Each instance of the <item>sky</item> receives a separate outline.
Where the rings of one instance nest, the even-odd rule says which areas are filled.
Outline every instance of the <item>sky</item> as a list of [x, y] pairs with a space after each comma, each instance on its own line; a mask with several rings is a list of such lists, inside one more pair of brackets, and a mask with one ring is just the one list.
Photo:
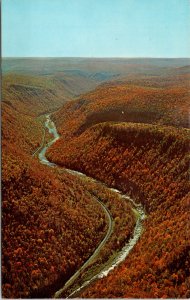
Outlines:
[[190, 0], [2, 0], [2, 56], [5, 57], [190, 57]]

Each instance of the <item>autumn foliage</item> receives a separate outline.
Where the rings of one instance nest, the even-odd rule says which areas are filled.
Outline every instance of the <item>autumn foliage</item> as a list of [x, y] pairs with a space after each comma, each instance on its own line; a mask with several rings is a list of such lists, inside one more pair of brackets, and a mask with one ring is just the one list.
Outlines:
[[[103, 209], [95, 199], [100, 199], [110, 211], [114, 224], [113, 233], [95, 262], [99, 266], [121, 249], [131, 236], [135, 225], [135, 216], [129, 203], [108, 190], [107, 186], [117, 188], [130, 196], [143, 205], [147, 216], [143, 224], [144, 231], [139, 240], [125, 261], [105, 278], [97, 281], [85, 289], [80, 296], [90, 298], [190, 298], [190, 274], [189, 211], [190, 207], [189, 182], [189, 125], [188, 121], [189, 103], [188, 70], [177, 68], [162, 76], [157, 76], [154, 66], [149, 67], [149, 73], [154, 72], [154, 76], [126, 75], [125, 71], [126, 65], [119, 66], [114, 62], [109, 65], [109, 73], [97, 72], [97, 68], [105, 68], [108, 62], [97, 61], [95, 65], [89, 65], [95, 73], [89, 75], [88, 82], [93, 88], [104, 78], [114, 78], [113, 68], [123, 69], [123, 77], [108, 83], [104, 83], [93, 91], [80, 96], [77, 100], [66, 103], [63, 107], [52, 115], [61, 137], [47, 152], [48, 158], [60, 166], [80, 171], [105, 183], [105, 185], [75, 176], [59, 168], [50, 168], [41, 164], [33, 153], [41, 145], [44, 128], [39, 115], [58, 109], [67, 99], [62, 91], [63, 85], [67, 95], [74, 95], [78, 92], [89, 89], [85, 83], [86, 70], [70, 70], [66, 82], [64, 80], [65, 73], [58, 74], [60, 61], [58, 61], [54, 75], [35, 75], [36, 65], [31, 64], [33, 75], [7, 74], [3, 80], [2, 127], [2, 294], [4, 298], [28, 298], [51, 297], [80, 267], [91, 255], [105, 236], [108, 228], [108, 223]], [[136, 66], [131, 63], [127, 66], [128, 72], [134, 70]], [[76, 77], [78, 86], [72, 89], [75, 82]], [[48, 71], [53, 66], [48, 61]]]
[[68, 174], [57, 174], [47, 167], [41, 165], [36, 158], [32, 157], [34, 150], [41, 144], [42, 134], [42, 126], [31, 117], [14, 111], [7, 103], [3, 103], [2, 128], [2, 162], [2, 226], [3, 230], [2, 237], [2, 284], [3, 296], [9, 298], [27, 297], [44, 295], [48, 296], [67, 280], [71, 275], [90, 255], [104, 236], [107, 225], [104, 212], [100, 206], [73, 176]]
[[[67, 114], [60, 111], [54, 115], [54, 119], [57, 123], [63, 136], [48, 152], [49, 159], [63, 166], [79, 170], [127, 193], [145, 206], [148, 216], [144, 223], [144, 231], [142, 237], [124, 263], [105, 278], [90, 286], [85, 290], [81, 296], [87, 298], [121, 297], [128, 298], [168, 298], [189, 297], [190, 282], [189, 273], [189, 256], [190, 252], [189, 235], [189, 210], [190, 206], [189, 183], [189, 129], [161, 125], [160, 123], [174, 125], [185, 125], [187, 107], [187, 91], [176, 89], [156, 90], [152, 91], [141, 87], [120, 87], [116, 86], [110, 89], [106, 87], [100, 88], [95, 92], [85, 95], [85, 101], [81, 99], [64, 107]], [[109, 112], [114, 110], [118, 103], [123, 105], [119, 110], [134, 111], [154, 111], [154, 122], [147, 119], [147, 123], [155, 123], [155, 125], [139, 123], [139, 115], [134, 116], [136, 123], [119, 122], [118, 116], [111, 122], [98, 123], [105, 121], [110, 117]], [[91, 111], [97, 111], [97, 117], [91, 118]], [[99, 120], [98, 113], [102, 115], [103, 119]], [[179, 111], [172, 106], [180, 107]], [[122, 97], [126, 92], [126, 100]], [[64, 125], [60, 122], [64, 119]]]
[[[2, 162], [2, 280], [2, 293], [5, 298], [51, 297], [90, 256], [104, 237], [108, 228], [107, 220], [105, 216], [105, 212], [95, 198], [102, 200], [109, 208], [113, 218], [117, 220], [113, 233], [101, 256], [99, 263], [104, 262], [108, 259], [111, 251], [119, 250], [131, 236], [135, 223], [135, 219], [129, 204], [121, 201], [115, 194], [108, 191], [100, 184], [83, 182], [75, 176], [63, 170], [54, 169], [41, 165], [37, 158], [32, 156], [36, 149], [41, 145], [44, 128], [39, 118], [34, 118], [28, 114], [23, 114], [19, 104], [16, 112], [11, 105], [5, 101], [2, 105]], [[120, 232], [120, 238], [117, 237]]]
[[128, 84], [128, 82], [103, 84], [93, 91], [79, 97], [74, 103], [70, 102], [64, 105], [63, 108], [56, 112], [53, 116], [60, 133], [65, 138], [80, 134], [93, 125], [103, 122], [128, 122], [141, 123], [156, 124], [188, 128], [189, 124], [189, 119], [188, 115], [189, 111], [189, 89], [186, 84], [182, 85], [183, 84], [178, 85], [178, 81], [176, 81], [176, 86], [168, 86], [165, 88], [157, 87], [158, 78], [153, 80], [154, 86], [149, 87], [145, 86]]

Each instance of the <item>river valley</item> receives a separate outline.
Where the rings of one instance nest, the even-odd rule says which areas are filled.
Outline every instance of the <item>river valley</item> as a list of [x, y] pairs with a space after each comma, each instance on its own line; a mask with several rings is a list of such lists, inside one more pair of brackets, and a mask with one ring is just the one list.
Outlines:
[[[136, 204], [135, 201], [128, 196], [123, 194], [117, 189], [110, 188], [106, 186], [106, 188], [115, 193], [119, 194], [121, 201], [129, 201], [131, 205], [133, 211], [136, 216], [136, 223], [133, 234], [129, 241], [125, 245], [117, 254], [108, 264], [103, 265], [101, 271], [95, 274], [92, 273], [91, 277], [86, 280], [79, 286], [76, 285], [77, 279], [98, 255], [100, 251], [108, 240], [113, 231], [114, 226], [111, 214], [104, 204], [100, 200], [96, 199], [102, 207], [106, 215], [109, 224], [107, 232], [104, 238], [90, 257], [71, 277], [64, 285], [64, 286], [55, 293], [53, 297], [56, 298], [61, 298], [62, 295], [69, 297], [77, 297], [81, 290], [88, 286], [94, 281], [107, 276], [107, 275], [121, 263], [125, 260], [128, 255], [138, 241], [143, 231], [143, 221], [145, 218], [145, 212], [141, 204]], [[46, 115], [46, 120], [44, 125], [46, 130], [53, 136], [52, 140], [38, 149], [39, 151], [38, 157], [40, 162], [50, 167], [60, 167], [54, 163], [50, 162], [46, 157], [46, 152], [49, 147], [58, 140], [60, 136], [57, 131], [56, 127], [54, 123], [51, 119], [49, 115]], [[64, 172], [65, 171], [81, 178], [89, 180], [105, 186], [105, 184], [98, 181], [94, 179], [89, 177], [82, 173], [77, 171], [64, 168]], [[74, 289], [70, 289], [70, 288], [74, 283]], [[44, 136], [43, 135], [42, 144], [44, 140]], [[67, 293], [68, 288], [70, 293]]]

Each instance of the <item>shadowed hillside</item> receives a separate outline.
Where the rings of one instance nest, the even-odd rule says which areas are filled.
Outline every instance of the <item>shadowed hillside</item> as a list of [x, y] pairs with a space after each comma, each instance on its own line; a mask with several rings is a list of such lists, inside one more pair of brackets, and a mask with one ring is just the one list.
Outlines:
[[[104, 213], [99, 205], [82, 185], [70, 174], [57, 174], [39, 163], [31, 154], [41, 142], [43, 132], [41, 124], [29, 116], [16, 112], [8, 106], [3, 104], [2, 127], [2, 199], [2, 226], [3, 230], [2, 241], [2, 279], [3, 297], [8, 298], [43, 296], [48, 297], [78, 268], [82, 262], [86, 260], [96, 247], [103, 237], [107, 226]], [[76, 252], [76, 246], [81, 250]]]
[[16, 111], [18, 111], [24, 114], [29, 114], [33, 116], [39, 115], [54, 110], [58, 109], [64, 102], [68, 100], [64, 90], [62, 90], [58, 84], [50, 78], [37, 76], [12, 74], [7, 75], [3, 76], [2, 89], [2, 98], [4, 102]]
[[70, 99], [95, 88], [100, 84], [107, 81], [118, 80], [128, 77], [135, 76], [133, 77], [146, 76], [154, 76], [178, 74], [186, 74], [188, 71], [188, 66], [190, 63], [190, 59], [186, 58], [176, 59], [170, 59], [132, 58], [131, 59], [127, 58], [3, 58], [2, 63], [2, 68], [3, 74], [12, 74], [32, 76], [38, 76], [40, 81], [42, 78], [47, 79], [47, 82], [52, 84], [57, 88], [53, 90], [57, 93], [60, 88], [62, 90], [62, 97], [59, 93], [61, 97]]
[[[55, 121], [61, 134], [65, 137], [74, 134], [79, 134], [81, 133], [91, 126], [104, 121], [146, 123], [170, 125], [189, 128], [189, 98], [188, 77], [183, 82], [183, 74], [182, 77], [167, 77], [168, 81], [164, 77], [143, 79], [141, 78], [134, 80], [134, 84], [126, 80], [121, 83], [116, 81], [114, 82], [101, 85], [92, 92], [85, 94], [80, 97], [73, 103], [68, 103], [61, 109], [53, 115]], [[151, 86], [146, 86], [147, 82], [151, 82]], [[165, 82], [167, 82], [167, 87], [165, 87]]]
[[170, 127], [153, 126], [149, 125], [119, 123], [114, 125], [108, 123], [104, 123], [93, 127], [64, 145], [58, 145], [50, 149], [49, 156], [51, 160], [59, 164], [70, 168], [79, 170], [125, 192], [134, 197], [144, 205], [149, 215], [145, 223], [145, 231], [140, 241], [124, 264], [106, 278], [87, 290], [82, 296], [87, 297], [130, 297], [134, 298], [145, 297], [167, 297], [171, 298], [184, 297], [188, 291], [189, 281], [189, 231], [188, 227], [189, 219], [189, 191], [188, 170], [190, 161], [188, 156], [189, 144], [189, 134], [187, 129], [180, 130]]
[[[107, 187], [114, 187], [129, 195], [138, 203], [142, 203], [147, 216], [143, 223], [143, 233], [125, 261], [110, 273], [106, 278], [98, 280], [84, 289], [79, 296], [89, 298], [184, 298], [188, 298], [190, 289], [189, 258], [190, 249], [189, 238], [189, 164], [189, 72], [189, 59], [59, 59], [6, 59], [3, 63], [2, 142], [2, 289], [4, 298], [30, 298], [51, 297], [84, 263], [93, 253], [104, 237], [108, 229], [108, 220], [103, 209], [96, 200], [101, 200], [110, 212], [114, 231], [86, 273], [80, 274], [78, 285], [82, 279], [99, 271], [110, 258], [115, 256], [132, 235], [136, 220], [134, 212], [127, 201], [122, 201], [116, 193], [110, 191]], [[47, 157], [61, 167], [65, 167], [80, 171], [102, 182], [98, 183], [86, 178], [82, 178], [57, 167], [52, 168], [42, 165], [33, 154], [42, 144], [43, 139], [48, 142], [52, 137], [44, 128], [45, 114], [55, 111], [51, 116], [57, 126], [60, 137], [48, 150]], [[74, 100], [77, 95], [85, 93]]]
[[117, 188], [130, 195], [145, 206], [148, 216], [144, 224], [145, 228], [140, 240], [124, 263], [105, 278], [91, 285], [78, 296], [88, 298], [111, 298], [115, 297], [134, 298], [185, 298], [189, 296], [189, 253], [190, 248], [189, 239], [189, 192], [190, 188], [189, 183], [189, 124], [188, 120], [189, 102], [188, 75], [181, 74], [179, 77], [175, 75], [157, 78], [149, 77], [147, 81], [143, 77], [136, 78], [130, 83], [126, 78], [121, 82], [116, 81], [102, 85], [95, 90], [82, 96], [74, 102], [67, 104], [53, 116], [62, 138], [54, 144], [48, 152], [49, 159], [57, 164], [81, 171], [104, 182], [108, 185]]
[[[112, 216], [119, 219], [108, 242], [102, 250], [98, 261], [99, 265], [109, 259], [110, 252], [118, 251], [130, 237], [135, 223], [135, 218], [128, 203], [121, 203], [116, 195], [111, 193], [104, 188], [95, 184], [85, 183], [67, 172], [51, 169], [39, 163], [38, 159], [31, 155], [42, 145], [44, 130], [44, 118], [43, 114], [59, 107], [65, 100], [64, 96], [65, 91], [50, 78], [39, 76], [16, 74], [6, 74], [3, 81], [2, 122], [2, 260], [2, 293], [4, 298], [28, 298], [51, 297], [92, 254], [105, 236], [108, 228], [108, 221], [104, 211], [96, 199], [101, 199], [107, 206], [111, 206], [110, 211]], [[45, 133], [45, 141], [52, 138], [49, 134]], [[122, 234], [116, 245], [118, 233]], [[129, 222], [125, 222], [126, 217]]]

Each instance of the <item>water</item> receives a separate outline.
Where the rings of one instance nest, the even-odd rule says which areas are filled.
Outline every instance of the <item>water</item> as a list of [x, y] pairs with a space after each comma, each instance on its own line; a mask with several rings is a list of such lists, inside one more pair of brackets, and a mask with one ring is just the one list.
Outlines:
[[[70, 297], [85, 287], [89, 285], [93, 281], [105, 277], [122, 262], [124, 261], [139, 239], [142, 233], [143, 227], [142, 222], [145, 218], [145, 213], [141, 204], [138, 204], [132, 199], [128, 196], [121, 193], [119, 190], [111, 188], [107, 188], [111, 191], [120, 194], [121, 200], [123, 199], [131, 202], [132, 205], [137, 214], [137, 219], [132, 238], [131, 238], [121, 250], [112, 262], [111, 265], [107, 266], [99, 273], [95, 275], [89, 280], [85, 281], [80, 287], [72, 292], [68, 297]], [[53, 140], [48, 143], [43, 147], [38, 156], [41, 163], [50, 166], [48, 167], [53, 167], [57, 166], [57, 165], [48, 161], [45, 155], [48, 148], [59, 139], [59, 135], [53, 121], [51, 121], [49, 114], [46, 118], [45, 125], [49, 132], [51, 134], [54, 136]], [[96, 180], [87, 176], [80, 172], [68, 169], [64, 169], [69, 173], [82, 177], [86, 177], [94, 182], [101, 183]], [[54, 298], [59, 297], [64, 289], [64, 287], [55, 293]], [[70, 279], [64, 284], [67, 285]], [[73, 276], [80, 271], [78, 270]], [[83, 268], [85, 264], [81, 267]]]
[[[87, 286], [92, 282], [97, 279], [101, 279], [101, 278], [105, 277], [122, 262], [126, 259], [130, 252], [136, 244], [140, 237], [143, 229], [142, 222], [145, 218], [145, 213], [142, 206], [138, 204], [138, 208], [135, 209], [138, 213], [138, 218], [136, 222], [136, 226], [135, 227], [132, 238], [130, 239], [118, 254], [111, 264], [111, 265], [106, 267], [99, 273], [94, 276], [89, 280], [85, 281], [82, 285], [71, 293], [67, 298], [69, 298], [80, 291]], [[132, 203], [136, 204], [135, 203], [132, 199], [130, 199]], [[112, 190], [113, 192], [113, 189], [109, 189]], [[124, 198], [123, 195], [122, 198]], [[114, 191], [117, 192], [119, 191]]]
[[45, 127], [48, 129], [49, 133], [53, 135], [54, 136], [53, 140], [52, 140], [43, 147], [38, 156], [41, 163], [49, 166], [50, 167], [54, 167], [57, 165], [53, 163], [48, 161], [45, 155], [48, 148], [59, 139], [60, 136], [59, 135], [57, 132], [57, 130], [53, 121], [51, 121], [49, 116], [50, 115], [46, 116]]

